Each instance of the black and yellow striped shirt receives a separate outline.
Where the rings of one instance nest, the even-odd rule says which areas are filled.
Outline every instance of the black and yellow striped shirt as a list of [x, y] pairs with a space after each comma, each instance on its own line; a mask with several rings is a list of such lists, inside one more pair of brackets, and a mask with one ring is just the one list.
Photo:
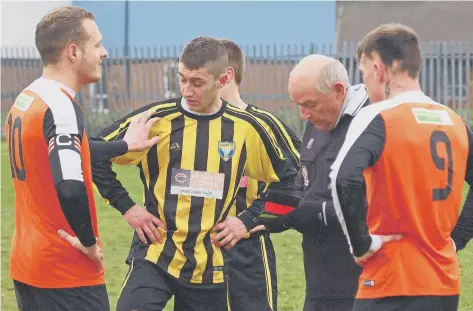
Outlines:
[[[298, 171], [300, 168], [300, 158], [301, 140], [286, 124], [273, 114], [267, 111], [251, 105], [247, 105], [246, 111], [256, 117], [261, 122], [267, 126], [275, 137], [278, 144], [285, 156]], [[235, 202], [235, 207], [229, 214], [233, 216], [241, 213], [255, 201], [267, 187], [268, 183], [256, 180], [251, 178], [246, 178], [246, 187], [240, 187]]]
[[[243, 172], [252, 178], [272, 183], [270, 187], [287, 190], [292, 188], [297, 171], [285, 157], [267, 128], [249, 113], [233, 107], [224, 102], [219, 112], [212, 115], [195, 115], [183, 109], [181, 105], [181, 98], [150, 104], [126, 116], [101, 132], [97, 139], [112, 141], [123, 137], [130, 122], [138, 113], [151, 110], [155, 111], [153, 116], [162, 118], [152, 128], [151, 135], [160, 135], [160, 143], [145, 152], [131, 152], [113, 159], [114, 163], [121, 165], [135, 165], [139, 167], [141, 180], [144, 186], [146, 209], [166, 223], [167, 231], [162, 244], [152, 245], [143, 245], [135, 236], [130, 257], [144, 258], [155, 263], [174, 277], [193, 283], [220, 283], [225, 280], [224, 269], [224, 262], [221, 250], [211, 243], [210, 232], [214, 225], [226, 217], [234, 201]], [[102, 196], [124, 214], [134, 203], [116, 178], [110, 163], [102, 162], [93, 166], [94, 182]]]

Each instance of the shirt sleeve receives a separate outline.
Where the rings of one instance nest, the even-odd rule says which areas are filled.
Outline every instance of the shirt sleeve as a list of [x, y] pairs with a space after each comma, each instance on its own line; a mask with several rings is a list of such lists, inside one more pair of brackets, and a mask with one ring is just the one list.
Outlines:
[[297, 170], [300, 165], [300, 151], [302, 142], [300, 138], [295, 134], [293, 130], [289, 128], [286, 124], [274, 115], [266, 111], [253, 107], [251, 111], [254, 111], [255, 115], [262, 122], [272, 131], [276, 140], [284, 155], [291, 163]]
[[[274, 136], [258, 120], [249, 130], [246, 141], [246, 147], [251, 146], [251, 152], [247, 152], [247, 161], [245, 173], [248, 177], [262, 181], [271, 182], [267, 190], [291, 193], [294, 191], [294, 182], [297, 174], [297, 170], [292, 164], [284, 155], [281, 149], [278, 145]], [[238, 215], [249, 231], [258, 224], [258, 217], [263, 211], [265, 202], [261, 199], [256, 199], [251, 206]]]
[[96, 241], [92, 225], [87, 192], [84, 182], [82, 169], [81, 144], [84, 133], [83, 116], [82, 111], [73, 103], [68, 101], [60, 104], [68, 105], [66, 107], [59, 105], [53, 105], [47, 109], [43, 121], [43, 133], [48, 147], [49, 157], [49, 161], [54, 182], [61, 208], [68, 223], [82, 244], [87, 247], [94, 245]]
[[380, 114], [375, 116], [364, 130], [358, 130], [359, 125], [354, 120], [349, 130], [344, 144], [341, 149], [337, 158], [332, 166], [332, 171], [330, 175], [332, 184], [332, 191], [334, 207], [342, 228], [347, 238], [354, 256], [359, 257], [363, 255], [370, 249], [372, 241], [366, 220], [367, 210], [365, 191], [365, 184], [363, 174], [364, 169], [374, 165], [380, 157], [385, 145], [386, 139], [386, 135], [385, 122]]
[[121, 156], [127, 153], [128, 149], [128, 145], [127, 145], [126, 141], [122, 140], [107, 142], [109, 141], [99, 141], [89, 140], [89, 147], [91, 156], [91, 160], [92, 164], [97, 162], [101, 162], [112, 159], [116, 157]]
[[[135, 203], [121, 183], [118, 179], [116, 173], [112, 167], [112, 160], [108, 158], [102, 158], [98, 159], [96, 158], [92, 163], [92, 175], [93, 181], [100, 195], [113, 207], [119, 211], [123, 216]], [[107, 143], [102, 137], [91, 137], [90, 141], [94, 143]]]
[[[142, 109], [138, 109], [118, 120], [111, 125], [103, 129], [96, 135], [94, 137], [93, 141], [97, 142], [104, 141], [110, 142], [119, 141], [123, 139], [127, 131], [130, 124], [134, 119], [136, 117], [144, 111]], [[121, 165], [136, 165], [141, 162], [142, 157], [146, 155], [147, 151], [145, 150], [138, 152], [127, 152], [119, 156], [113, 157], [112, 162]]]

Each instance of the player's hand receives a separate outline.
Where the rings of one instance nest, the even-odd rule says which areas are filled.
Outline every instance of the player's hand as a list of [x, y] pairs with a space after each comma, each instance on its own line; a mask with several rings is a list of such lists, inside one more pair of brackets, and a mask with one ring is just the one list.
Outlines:
[[149, 138], [150, 131], [154, 123], [161, 119], [159, 118], [151, 118], [153, 111], [149, 111], [141, 114], [136, 117], [129, 125], [124, 137], [123, 140], [127, 142], [128, 147], [128, 151], [133, 152], [146, 150], [157, 144], [159, 140], [159, 136], [155, 136], [150, 139]]
[[142, 206], [136, 204], [128, 210], [123, 216], [128, 223], [137, 233], [142, 243], [146, 244], [148, 243], [146, 239], [145, 234], [147, 235], [150, 240], [153, 244], [164, 242], [162, 236], [166, 231], [166, 225], [158, 218], [149, 212]]
[[384, 244], [395, 241], [398, 241], [403, 237], [402, 234], [395, 234], [391, 235], [371, 235], [372, 239], [372, 244], [370, 248], [367, 253], [360, 257], [355, 257], [355, 262], [360, 265], [361, 265], [365, 262], [379, 250]]
[[249, 231], [250, 233], [251, 234], [261, 231], [267, 230], [266, 229], [265, 225], [259, 225], [255, 227]]
[[80, 240], [76, 237], [71, 236], [70, 234], [61, 229], [58, 232], [59, 236], [70, 243], [73, 247], [83, 252], [87, 256], [95, 263], [97, 272], [101, 271], [103, 267], [103, 251], [97, 243], [90, 247], [86, 247], [81, 244]]
[[212, 239], [212, 241], [216, 246], [223, 247], [228, 250], [232, 248], [238, 241], [248, 235], [247, 229], [243, 222], [239, 218], [231, 216], [229, 216], [222, 222], [217, 224], [210, 232], [218, 232]]

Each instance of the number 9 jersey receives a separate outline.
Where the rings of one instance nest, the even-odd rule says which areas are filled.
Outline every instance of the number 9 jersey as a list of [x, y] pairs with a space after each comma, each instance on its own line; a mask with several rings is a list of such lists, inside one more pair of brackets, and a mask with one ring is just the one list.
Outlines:
[[[10, 275], [12, 279], [38, 288], [66, 288], [104, 284], [103, 271], [96, 271], [95, 264], [80, 251], [74, 248], [58, 235], [58, 230], [62, 229], [75, 236], [70, 224], [73, 220], [66, 218], [60, 202], [61, 198], [56, 189], [57, 184], [71, 181], [82, 184], [85, 190], [80, 203], [72, 202], [69, 208], [86, 207], [84, 212], [90, 212], [90, 218], [92, 245], [98, 235], [96, 210], [94, 201], [89, 146], [85, 133], [83, 112], [79, 104], [73, 100], [74, 92], [58, 82], [40, 77], [24, 90], [16, 99], [7, 117], [5, 125], [15, 197], [15, 230], [13, 237], [10, 261]], [[67, 190], [74, 191], [74, 187]]]
[[370, 105], [362, 110], [354, 119], [347, 133], [346, 139], [334, 164], [330, 175], [335, 206], [339, 220], [347, 237], [354, 256], [361, 257], [371, 247], [372, 239], [370, 235], [403, 234], [401, 241], [387, 243], [363, 264], [364, 269], [360, 278], [357, 298], [368, 299], [396, 296], [439, 296], [458, 295], [460, 291], [460, 275], [455, 246], [451, 236], [460, 214], [463, 190], [471, 142], [471, 132], [462, 119], [449, 108], [435, 102], [420, 91], [403, 93], [391, 99]]

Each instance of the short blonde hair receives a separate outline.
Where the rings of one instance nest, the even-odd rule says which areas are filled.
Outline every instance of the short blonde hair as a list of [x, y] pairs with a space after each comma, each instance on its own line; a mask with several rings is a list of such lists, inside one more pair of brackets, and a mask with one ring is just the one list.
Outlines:
[[79, 47], [83, 47], [89, 38], [83, 26], [83, 21], [86, 19], [94, 20], [93, 14], [82, 8], [77, 6], [68, 6], [55, 9], [45, 15], [36, 27], [35, 39], [35, 43], [42, 60], [44, 66], [57, 63], [59, 60], [61, 51], [71, 42], [75, 42]]

